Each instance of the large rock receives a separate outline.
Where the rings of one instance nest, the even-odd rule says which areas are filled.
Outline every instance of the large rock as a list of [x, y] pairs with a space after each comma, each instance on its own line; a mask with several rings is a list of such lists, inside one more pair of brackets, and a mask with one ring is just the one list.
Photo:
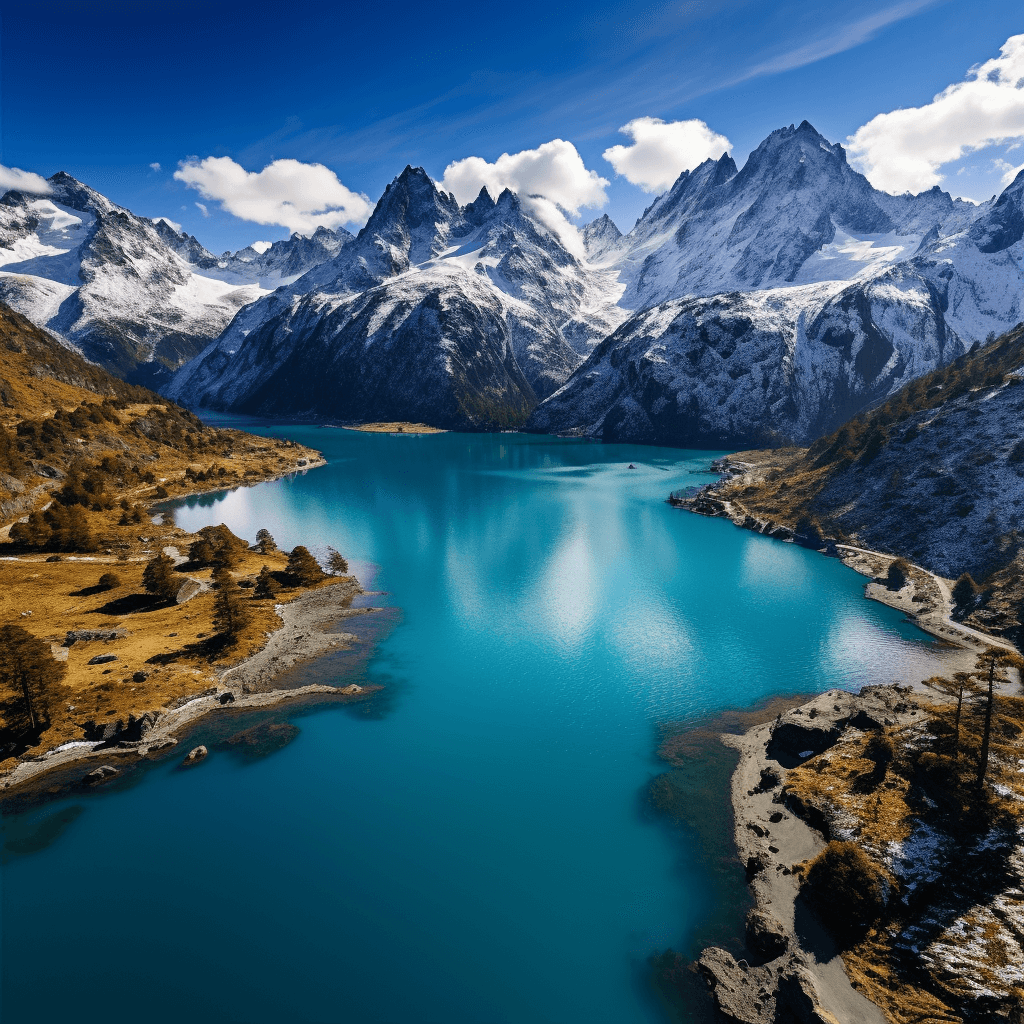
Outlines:
[[191, 749], [182, 763], [182, 767], [189, 767], [197, 764], [205, 759], [208, 755], [208, 747], [201, 745]]
[[749, 912], [746, 921], [746, 940], [749, 949], [769, 960], [773, 960], [784, 954], [789, 946], [789, 937], [782, 923], [767, 913], [754, 909]]
[[750, 967], [744, 962], [738, 961], [726, 950], [716, 947], [710, 947], [703, 952], [698, 962], [698, 968], [708, 984], [716, 1007], [725, 1020], [739, 1024], [772, 1024], [776, 1021], [772, 971], [763, 967]]
[[821, 753], [835, 745], [847, 727], [867, 730], [878, 729], [893, 722], [900, 711], [906, 709], [906, 692], [894, 686], [874, 686], [864, 688], [859, 695], [836, 689], [830, 690], [785, 714], [778, 717], [772, 729], [767, 751], [769, 757], [782, 761], [801, 761]]
[[119, 774], [119, 770], [109, 765], [103, 765], [89, 772], [84, 778], [84, 782], [88, 785], [92, 786], [104, 783], [111, 780]]
[[779, 1021], [791, 1021], [795, 1024], [840, 1024], [836, 1017], [821, 1006], [819, 1000], [813, 977], [805, 967], [794, 966], [779, 977], [777, 993], [777, 1009]]

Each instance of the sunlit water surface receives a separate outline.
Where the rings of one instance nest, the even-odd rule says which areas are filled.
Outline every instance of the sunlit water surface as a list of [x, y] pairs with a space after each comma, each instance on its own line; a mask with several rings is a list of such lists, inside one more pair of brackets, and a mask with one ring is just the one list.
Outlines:
[[[371, 600], [402, 610], [363, 672], [386, 690], [367, 710], [329, 708], [292, 716], [302, 731], [291, 745], [253, 764], [216, 752], [201, 767], [182, 773], [175, 757], [122, 786], [32, 811], [19, 828], [85, 806], [54, 843], [3, 866], [3, 1020], [105, 1021], [124, 1011], [147, 1021], [344, 1022], [348, 1024], [631, 1024], [665, 1019], [648, 983], [648, 958], [666, 947], [684, 948], [714, 907], [707, 869], [684, 833], [659, 822], [644, 798], [647, 782], [663, 768], [655, 757], [657, 725], [748, 704], [773, 693], [847, 687], [932, 672], [939, 655], [898, 613], [862, 599], [863, 580], [835, 560], [673, 509], [664, 500], [671, 490], [705, 482], [709, 453], [594, 444], [519, 435], [386, 436], [301, 427], [263, 428], [320, 448], [331, 464], [302, 476], [184, 503], [176, 517], [187, 530], [222, 521], [250, 541], [265, 526], [283, 547], [340, 548], [365, 585], [387, 593]], [[320, 680], [351, 670], [342, 658], [306, 670]]]

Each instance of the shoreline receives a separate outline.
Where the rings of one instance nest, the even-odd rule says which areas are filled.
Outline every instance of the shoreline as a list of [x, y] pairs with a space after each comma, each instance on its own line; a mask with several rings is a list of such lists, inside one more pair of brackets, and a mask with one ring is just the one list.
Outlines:
[[[114, 742], [84, 740], [67, 741], [26, 759], [0, 774], [0, 805], [38, 789], [53, 773], [65, 773], [79, 768], [91, 770], [109, 760], [132, 764], [166, 755], [180, 742], [175, 734], [218, 711], [239, 711], [273, 707], [292, 700], [324, 697], [346, 702], [363, 699], [378, 688], [321, 684], [275, 688], [272, 684], [291, 669], [333, 651], [350, 649], [359, 639], [351, 633], [329, 631], [344, 619], [381, 611], [377, 607], [351, 608], [353, 598], [364, 592], [355, 577], [348, 576], [306, 591], [290, 601], [274, 606], [281, 624], [267, 636], [263, 646], [240, 662], [218, 671], [215, 687], [193, 695], [176, 706], [141, 713], [143, 739]], [[192, 497], [230, 492], [240, 487], [267, 483], [327, 465], [327, 459], [318, 451], [315, 457], [258, 479], [244, 480], [232, 487], [205, 488], [156, 500], [149, 505], [151, 516], [164, 515], [161, 506]], [[87, 560], [116, 563], [106, 556], [95, 556]], [[120, 776], [119, 768], [100, 781], [109, 781]], [[76, 783], [88, 784], [83, 776]]]
[[[711, 518], [726, 518], [735, 526], [785, 543], [796, 544], [828, 557], [838, 558], [846, 566], [869, 578], [864, 587], [864, 597], [903, 612], [909, 622], [938, 640], [973, 655], [988, 647], [996, 647], [1016, 652], [1016, 647], [1009, 641], [956, 622], [952, 618], [951, 582], [925, 568], [909, 562], [913, 574], [900, 591], [892, 591], [880, 581], [891, 562], [901, 557], [837, 542], [826, 537], [817, 544], [810, 538], [801, 537], [790, 528], [752, 515], [739, 503], [715, 496], [712, 492], [717, 485], [713, 484], [693, 496], [668, 499], [674, 508]], [[720, 479], [720, 483], [731, 478], [728, 473]]]
[[[379, 607], [349, 608], [353, 596], [363, 592], [353, 577], [343, 577], [334, 583], [306, 592], [289, 603], [275, 607], [283, 622], [267, 639], [267, 643], [248, 658], [219, 672], [216, 686], [193, 696], [177, 706], [153, 713], [153, 721], [140, 740], [112, 742], [82, 740], [67, 742], [23, 761], [0, 777], [0, 804], [44, 785], [51, 774], [81, 769], [83, 773], [76, 783], [90, 785], [85, 775], [110, 761], [119, 762], [125, 767], [166, 755], [180, 743], [177, 734], [209, 715], [275, 707], [293, 700], [324, 697], [346, 703], [364, 699], [379, 689], [351, 684], [342, 687], [323, 684], [275, 688], [271, 684], [294, 667], [334, 651], [349, 649], [359, 640], [352, 633], [328, 631], [344, 619], [380, 611]], [[120, 773], [120, 767], [99, 782], [115, 779]]]
[[814, 745], [814, 756], [822, 752], [810, 737], [832, 725], [847, 729], [860, 711], [895, 725], [909, 713], [905, 687], [865, 686], [858, 694], [832, 689], [801, 703], [785, 714], [750, 726], [741, 734], [719, 733], [719, 741], [737, 751], [740, 758], [729, 784], [738, 870], [745, 865], [747, 886], [756, 907], [747, 917], [745, 956], [738, 958], [720, 946], [705, 947], [695, 962], [723, 1019], [748, 1024], [771, 1024], [779, 1013], [807, 1014], [793, 1019], [846, 1024], [887, 1024], [883, 1010], [853, 986], [838, 948], [814, 920], [809, 920], [799, 902], [799, 881], [790, 866], [814, 858], [826, 845], [826, 837], [791, 809], [784, 796], [788, 772], [808, 759], [775, 751], [769, 755], [773, 731], [782, 723], [802, 736], [795, 745]]

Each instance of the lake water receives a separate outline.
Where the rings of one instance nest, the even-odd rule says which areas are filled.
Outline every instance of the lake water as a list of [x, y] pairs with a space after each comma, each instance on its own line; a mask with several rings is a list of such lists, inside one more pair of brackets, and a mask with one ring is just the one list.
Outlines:
[[[5, 829], [61, 832], [43, 849], [8, 858], [2, 877], [3, 1020], [9, 1024], [47, 1020], [101, 1021], [124, 1012], [148, 1021], [335, 1022], [358, 1024], [654, 1024], [666, 1020], [649, 986], [649, 957], [669, 947], [685, 949], [715, 910], [716, 891], [696, 843], [652, 814], [644, 792], [664, 766], [654, 757], [660, 723], [692, 719], [780, 692], [817, 691], [931, 673], [938, 659], [925, 637], [891, 610], [862, 599], [863, 579], [834, 560], [668, 507], [668, 492], [711, 479], [693, 474], [714, 455], [513, 435], [388, 436], [302, 427], [265, 427], [325, 451], [330, 465], [295, 478], [188, 501], [177, 512], [186, 529], [222, 521], [250, 541], [266, 526], [282, 547], [335, 545], [367, 587], [387, 592], [371, 601], [394, 607], [393, 624], [360, 672], [386, 690], [368, 705], [291, 714], [301, 731], [291, 745], [253, 763], [216, 751], [196, 770], [176, 770], [180, 754], [119, 786], [7, 819]], [[354, 670], [344, 656], [307, 670], [319, 680]]]

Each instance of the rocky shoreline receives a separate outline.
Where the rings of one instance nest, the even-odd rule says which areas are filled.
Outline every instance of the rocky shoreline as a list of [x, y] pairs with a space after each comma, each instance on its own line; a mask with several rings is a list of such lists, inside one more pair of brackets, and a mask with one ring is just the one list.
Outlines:
[[837, 949], [815, 920], [800, 912], [798, 880], [791, 866], [813, 857], [825, 847], [826, 838], [787, 803], [785, 784], [789, 771], [832, 746], [846, 729], [871, 728], [911, 720], [912, 706], [903, 687], [867, 687], [858, 695], [832, 689], [770, 722], [752, 727], [742, 735], [723, 734], [722, 741], [740, 751], [740, 761], [730, 783], [736, 845], [756, 905], [746, 918], [746, 957], [737, 958], [723, 948], [711, 947], [702, 952], [696, 964], [723, 1019], [744, 1024], [772, 1024], [791, 1021], [810, 1024], [887, 1024], [884, 1014], [852, 985]]
[[112, 781], [126, 768], [140, 761], [165, 757], [179, 742], [178, 735], [205, 716], [273, 707], [282, 703], [327, 699], [344, 702], [366, 699], [374, 689], [353, 684], [344, 687], [320, 684], [275, 689], [281, 675], [295, 666], [333, 651], [350, 648], [358, 639], [351, 633], [329, 631], [344, 619], [376, 612], [376, 608], [350, 608], [352, 598], [363, 591], [353, 577], [345, 577], [332, 584], [309, 591], [276, 609], [282, 621], [262, 649], [239, 664], [221, 671], [216, 685], [174, 707], [133, 717], [106, 737], [67, 743], [21, 762], [0, 778], [0, 802], [49, 789], [50, 777], [61, 775], [61, 792], [69, 785], [90, 786]]
[[[710, 471], [722, 473], [721, 479], [700, 489], [695, 495], [669, 497], [671, 506], [705, 516], [729, 519], [735, 526], [787, 543], [792, 543], [840, 560], [849, 567], [870, 579], [865, 588], [865, 597], [902, 611], [915, 626], [944, 642], [972, 654], [992, 646], [1015, 650], [1011, 643], [953, 620], [952, 583], [920, 566], [912, 565], [905, 584], [898, 592], [890, 589], [883, 583], [889, 566], [897, 556], [840, 543], [833, 538], [823, 536], [812, 527], [803, 531], [753, 515], [739, 502], [719, 497], [715, 492], [718, 487], [748, 473], [752, 467], [742, 462], [734, 462], [727, 457], [711, 462]], [[963, 664], [974, 663], [968, 658]]]

